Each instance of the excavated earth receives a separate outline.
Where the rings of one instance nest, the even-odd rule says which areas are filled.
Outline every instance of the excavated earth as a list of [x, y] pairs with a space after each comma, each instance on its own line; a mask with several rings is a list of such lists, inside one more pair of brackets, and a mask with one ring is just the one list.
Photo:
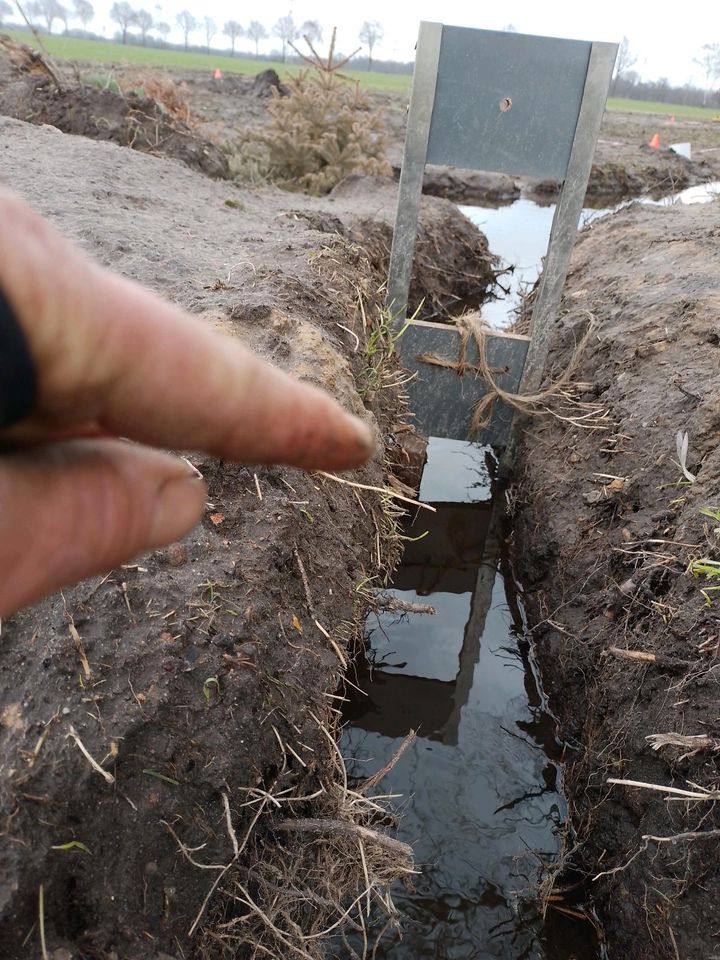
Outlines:
[[[335, 761], [326, 732], [336, 729], [335, 693], [342, 673], [340, 661], [359, 639], [366, 586], [381, 582], [399, 553], [384, 497], [299, 471], [224, 463], [193, 456], [209, 485], [209, 505], [203, 523], [182, 542], [56, 595], [2, 623], [0, 663], [0, 955], [8, 960], [40, 956], [39, 925], [43, 926], [51, 960], [157, 960], [224, 956], [216, 924], [248, 923], [249, 917], [222, 905], [231, 876], [252, 888], [256, 858], [280, 855], [304, 884], [329, 850], [336, 858], [341, 841], [320, 835], [309, 845], [273, 829], [278, 818], [289, 814], [271, 804], [253, 829], [251, 842], [204, 912], [196, 936], [188, 933], [219, 873], [196, 865], [224, 865], [233, 859], [231, 830], [242, 839], [258, 809], [256, 789], [301, 797], [289, 815], [336, 821], [339, 814], [329, 801]], [[351, 181], [323, 200], [212, 180], [179, 162], [0, 117], [0, 177], [98, 261], [143, 283], [251, 346], [271, 362], [334, 393], [343, 404], [376, 424], [382, 451], [351, 479], [376, 486], [403, 474], [408, 428], [393, 380], [392, 358], [370, 376], [379, 357], [365, 346], [382, 319], [378, 310], [396, 187], [393, 181]], [[494, 278], [485, 238], [446, 200], [425, 198], [421, 217], [420, 262], [429, 262], [415, 279], [414, 296], [433, 301], [467, 297], [466, 263], [472, 262], [476, 297]], [[349, 876], [364, 876], [357, 841], [345, 842]], [[110, 784], [87, 760], [73, 734], [113, 780]], [[298, 908], [297, 922], [310, 924], [318, 905]], [[365, 328], [357, 298], [365, 303]]]
[[[720, 203], [654, 209], [636, 204], [580, 233], [546, 371], [551, 379], [566, 366], [575, 344], [592, 322], [593, 332], [576, 379], [586, 384], [577, 413], [603, 418], [601, 430], [580, 429], [550, 417], [524, 422], [515, 491], [514, 556], [544, 681], [568, 747], [566, 784], [575, 833], [568, 837], [568, 862], [581, 870], [587, 902], [599, 910], [611, 959], [707, 958], [720, 956], [720, 931], [713, 918], [720, 873], [720, 821], [716, 809], [720, 779], [720, 623], [714, 577], [693, 576], [694, 561], [702, 561], [710, 572], [720, 558], [720, 515], [706, 515], [720, 508]], [[684, 474], [676, 440], [679, 431], [689, 439]], [[612, 779], [636, 781], [646, 786], [611, 784]], [[689, 792], [673, 796], [664, 787]]]
[[[612, 111], [605, 113], [587, 191], [587, 206], [649, 193], [667, 194], [701, 182], [720, 178], [720, 125], [708, 122], [663, 116]], [[205, 137], [220, 142], [242, 142], [249, 132], [259, 130], [266, 121], [265, 102], [254, 83], [254, 78], [227, 74], [220, 80], [192, 71], [173, 71], [171, 75], [184, 85], [188, 102], [197, 120], [196, 129]], [[527, 178], [429, 165], [425, 171], [424, 192], [465, 204], [496, 205], [511, 202], [523, 193], [537, 200], [552, 200], [560, 186], [555, 181], [534, 181]], [[387, 134], [388, 156], [398, 178], [401, 164], [409, 94], [374, 92], [369, 95], [374, 105], [384, 112]], [[667, 148], [669, 143], [692, 141], [694, 158], [689, 161]], [[660, 134], [663, 150], [653, 150], [647, 145], [655, 132]]]
[[[285, 89], [260, 70], [260, 84], [255, 75], [228, 73], [217, 79], [205, 72], [174, 69], [141, 70], [115, 65], [54, 63], [53, 69], [62, 86], [60, 90], [31, 50], [7, 40], [0, 44], [0, 114], [39, 123], [49, 123], [67, 132], [109, 140], [151, 153], [175, 157], [211, 176], [227, 179], [232, 173], [227, 159], [265, 126], [269, 118], [266, 107], [274, 86], [284, 95]], [[696, 184], [720, 178], [720, 126], [709, 122], [613, 111], [605, 114], [588, 185], [586, 206], [602, 205], [645, 194], [666, 195]], [[552, 202], [561, 185], [553, 181], [429, 165], [425, 171], [424, 193], [464, 204], [497, 206], [510, 202], [524, 194], [540, 202]], [[399, 179], [406, 125], [408, 94], [384, 91], [367, 93], [372, 105], [384, 114], [388, 157]], [[144, 77], [155, 77], [175, 87], [184, 110], [172, 112], [146, 94]], [[691, 161], [668, 149], [669, 144], [686, 141], [694, 145]], [[654, 133], [660, 134], [663, 149], [655, 150], [647, 146]], [[112, 83], [124, 90], [122, 94], [106, 87]], [[94, 85], [105, 79], [106, 88]]]
[[144, 152], [174, 157], [213, 178], [227, 178], [229, 174], [227, 159], [218, 146], [194, 132], [181, 117], [175, 115], [141, 89], [126, 92], [79, 83], [73, 71], [67, 68], [55, 70], [25, 45], [18, 45], [0, 34], [0, 114], [34, 123], [51, 125], [67, 133], [88, 136], [97, 140], [106, 140]]

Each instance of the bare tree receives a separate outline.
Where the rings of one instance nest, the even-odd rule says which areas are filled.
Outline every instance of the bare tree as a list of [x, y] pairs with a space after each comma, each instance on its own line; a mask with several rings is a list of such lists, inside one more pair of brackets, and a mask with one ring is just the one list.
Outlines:
[[117, 0], [113, 4], [110, 10], [110, 19], [117, 23], [120, 29], [122, 38], [122, 43], [125, 44], [127, 40], [127, 33], [130, 27], [136, 23], [136, 13], [126, 0]]
[[163, 21], [155, 23], [154, 28], [155, 32], [160, 35], [164, 42], [167, 42], [167, 38], [171, 31], [171, 27], [166, 21]]
[[312, 43], [321, 43], [323, 38], [323, 32], [320, 23], [316, 20], [307, 20], [299, 27], [299, 32], [300, 36], [305, 37]]
[[9, 3], [4, 0], [0, 0], [0, 27], [4, 24], [13, 13], [13, 9]]
[[259, 42], [267, 38], [268, 36], [267, 30], [263, 24], [257, 21], [253, 20], [247, 29], [246, 34], [249, 39], [253, 40], [255, 47], [255, 58], [257, 59], [259, 55]]
[[286, 59], [287, 45], [297, 39], [298, 35], [298, 31], [291, 13], [279, 19], [273, 28], [273, 35], [277, 36], [282, 42], [282, 62], [284, 63]]
[[516, 33], [518, 32], [516, 27], [510, 22], [504, 27], [503, 28], [503, 32]]
[[28, 5], [28, 12], [32, 21], [44, 20], [49, 33], [52, 33], [52, 26], [56, 19], [64, 20], [67, 15], [65, 8], [56, 0], [33, 0], [35, 1]]
[[376, 45], [381, 42], [384, 36], [384, 30], [381, 24], [377, 21], [365, 21], [361, 27], [358, 35], [361, 42], [367, 45], [368, 49], [368, 70], [372, 69], [373, 50]]
[[223, 28], [223, 34], [231, 40], [231, 56], [234, 56], [235, 52], [236, 39], [244, 35], [244, 31], [241, 25], [236, 20], [231, 20], [226, 22]]
[[142, 9], [137, 11], [135, 17], [135, 24], [140, 30], [142, 45], [146, 45], [147, 34], [152, 28], [154, 23], [153, 18], [149, 11]]
[[720, 44], [706, 44], [701, 49], [700, 55], [692, 60], [703, 70], [705, 91], [702, 105], [706, 105], [709, 97], [718, 79], [720, 79]]
[[199, 27], [198, 21], [194, 17], [188, 10], [183, 10], [176, 16], [176, 22], [183, 32], [184, 40], [184, 46], [186, 53], [188, 49], [188, 42], [190, 33], [196, 31]]
[[94, 18], [95, 12], [92, 3], [87, 0], [74, 0], [74, 17], [80, 21], [85, 29], [88, 25]]
[[637, 63], [637, 57], [631, 52], [629, 39], [624, 35], [619, 46], [616, 58], [614, 72], [612, 90], [614, 96], [618, 78], [623, 76]]
[[206, 48], [209, 53], [211, 44], [214, 37], [218, 31], [217, 25], [211, 17], [205, 15], [203, 23], [206, 39]]

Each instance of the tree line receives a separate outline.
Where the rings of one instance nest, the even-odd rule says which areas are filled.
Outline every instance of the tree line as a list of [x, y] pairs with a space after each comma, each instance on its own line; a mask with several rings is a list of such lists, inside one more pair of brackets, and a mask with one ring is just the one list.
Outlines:
[[633, 69], [637, 62], [637, 58], [631, 48], [627, 37], [623, 37], [616, 60], [611, 89], [611, 96], [641, 100], [695, 106], [703, 106], [720, 105], [720, 93], [717, 89], [720, 78], [720, 43], [709, 43], [702, 46], [693, 62], [701, 70], [703, 77], [703, 87], [698, 87], [689, 83], [682, 86], [673, 85], [665, 78], [650, 81], [642, 80], [638, 72]]
[[[288, 47], [301, 38], [306, 38], [313, 44], [322, 42], [323, 30], [318, 20], [308, 20], [297, 24], [290, 12], [269, 28], [259, 20], [252, 20], [245, 26], [235, 19], [224, 22], [221, 32], [230, 41], [231, 55], [235, 55], [237, 40], [247, 38], [253, 44], [255, 57], [259, 58], [259, 44], [266, 39], [276, 38], [280, 41], [282, 62], [286, 60]], [[124, 45], [131, 38], [137, 37], [143, 46], [152, 41], [154, 33], [165, 44], [173, 28], [167, 21], [155, 18], [146, 8], [134, 8], [128, 0], [115, 0], [108, 15], [118, 29], [118, 37]], [[22, 8], [33, 26], [40, 26], [52, 34], [54, 25], [60, 22], [67, 33], [72, 21], [79, 22], [85, 32], [95, 17], [95, 10], [90, 0], [72, 0], [72, 6], [67, 6], [58, 0], [29, 0]], [[184, 49], [188, 50], [193, 35], [201, 34], [205, 48], [209, 51], [213, 41], [220, 31], [217, 23], [209, 16], [199, 19], [185, 8], [175, 17], [175, 24], [182, 34]], [[358, 39], [367, 48], [368, 68], [372, 68], [373, 52], [384, 36], [383, 26], [377, 21], [365, 21], [359, 30]], [[13, 13], [13, 8], [7, 0], [0, 0], [0, 27]]]
[[[68, 7], [56, 0], [28, 0], [26, 4], [22, 4], [22, 10], [33, 26], [41, 26], [51, 33], [55, 22], [60, 21], [64, 26], [66, 32], [69, 28], [70, 21], [79, 21], [85, 30], [95, 17], [95, 11], [92, 3], [87, 0], [73, 0], [72, 6]], [[6, 0], [0, 0], [0, 26], [8, 22], [15, 11], [13, 6]]]

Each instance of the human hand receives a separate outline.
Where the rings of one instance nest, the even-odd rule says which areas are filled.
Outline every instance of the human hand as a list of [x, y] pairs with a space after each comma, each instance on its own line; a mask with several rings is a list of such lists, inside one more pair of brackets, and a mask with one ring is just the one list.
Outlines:
[[54, 590], [125, 561], [140, 552], [178, 540], [201, 519], [206, 499], [205, 486], [185, 460], [143, 445], [205, 451], [220, 458], [253, 463], [285, 463], [307, 468], [337, 469], [358, 466], [371, 456], [375, 445], [367, 425], [345, 412], [326, 394], [262, 362], [238, 342], [220, 334], [142, 288], [94, 264], [10, 192], [0, 187], [0, 288], [24, 334], [36, 372], [37, 394], [32, 414], [0, 432], [0, 618]]

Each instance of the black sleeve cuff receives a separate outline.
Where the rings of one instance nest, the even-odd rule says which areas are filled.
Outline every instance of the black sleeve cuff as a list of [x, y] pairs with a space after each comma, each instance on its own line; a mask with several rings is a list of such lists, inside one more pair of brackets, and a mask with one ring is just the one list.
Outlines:
[[37, 384], [34, 366], [25, 337], [8, 302], [0, 290], [0, 430], [11, 425], [27, 416], [34, 407], [37, 390]]

